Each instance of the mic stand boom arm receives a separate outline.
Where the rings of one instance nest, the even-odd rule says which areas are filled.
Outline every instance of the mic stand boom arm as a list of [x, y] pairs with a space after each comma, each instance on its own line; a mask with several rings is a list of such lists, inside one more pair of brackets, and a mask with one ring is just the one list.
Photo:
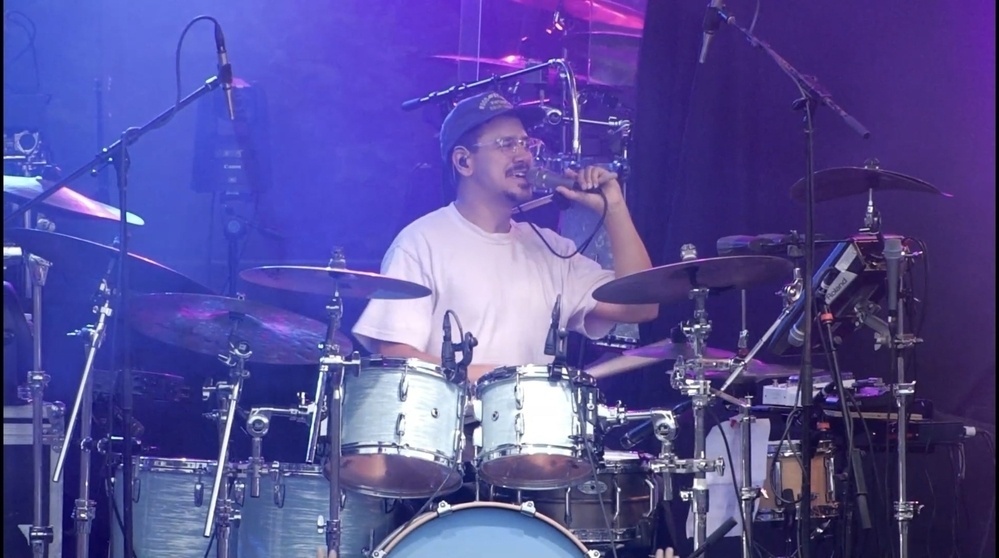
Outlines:
[[[115, 163], [119, 153], [125, 148], [134, 144], [147, 132], [160, 127], [167, 123], [177, 112], [186, 107], [202, 96], [221, 86], [222, 82], [219, 75], [210, 78], [199, 88], [139, 128], [129, 128], [118, 140], [103, 148], [92, 159], [58, 182], [56, 186], [44, 191], [19, 207], [9, 215], [4, 218], [4, 227], [14, 222], [29, 211], [35, 208], [62, 188], [87, 173], [95, 175], [109, 164]], [[126, 217], [121, 215], [121, 220]], [[123, 214], [125, 208], [121, 208]]]
[[[794, 109], [805, 111], [805, 137], [806, 181], [805, 202], [806, 208], [804, 274], [805, 278], [811, 278], [814, 270], [814, 250], [815, 246], [814, 227], [814, 133], [813, 114], [818, 105], [824, 105], [840, 116], [848, 126], [865, 139], [870, 137], [870, 132], [854, 118], [834, 102], [813, 76], [805, 76], [772, 49], [769, 45], [735, 22], [735, 18], [723, 9], [718, 9], [718, 17], [745, 35], [751, 45], [765, 51], [794, 82], [803, 97], [794, 102]], [[800, 387], [801, 393], [812, 394], [813, 384], [811, 358], [812, 352], [814, 291], [806, 287], [804, 294], [804, 341]], [[803, 497], [800, 506], [799, 541], [801, 545], [800, 558], [811, 558], [811, 550], [807, 542], [811, 533], [810, 501]], [[811, 422], [813, 411], [812, 397], [803, 397], [804, 428], [801, 437], [801, 449], [803, 462], [808, 463], [812, 456], [811, 447]], [[802, 472], [801, 494], [811, 494], [811, 472], [809, 467], [805, 467]]]

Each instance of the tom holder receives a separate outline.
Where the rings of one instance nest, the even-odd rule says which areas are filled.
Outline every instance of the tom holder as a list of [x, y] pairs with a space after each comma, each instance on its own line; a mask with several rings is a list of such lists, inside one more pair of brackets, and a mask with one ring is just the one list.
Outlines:
[[218, 558], [228, 558], [233, 524], [237, 525], [241, 518], [230, 497], [228, 486], [225, 486], [225, 495], [219, 498], [224, 486], [224, 477], [229, 468], [228, 458], [231, 436], [244, 381], [250, 375], [244, 365], [253, 353], [245, 341], [233, 341], [241, 316], [231, 316], [233, 323], [229, 338], [229, 353], [219, 355], [219, 359], [230, 368], [229, 382], [218, 382], [214, 387], [214, 391], [219, 401], [220, 408], [224, 408], [221, 418], [222, 422], [219, 453], [203, 536], [207, 538], [211, 537], [213, 528], [217, 528], [216, 537], [216, 549]]

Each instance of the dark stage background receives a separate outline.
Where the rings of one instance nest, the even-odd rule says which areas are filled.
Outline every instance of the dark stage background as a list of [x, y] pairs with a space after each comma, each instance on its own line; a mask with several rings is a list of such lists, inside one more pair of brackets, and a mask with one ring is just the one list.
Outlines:
[[[240, 248], [241, 268], [267, 264], [324, 264], [334, 246], [344, 246], [350, 266], [375, 270], [394, 234], [419, 215], [442, 205], [438, 145], [439, 110], [401, 112], [400, 102], [458, 82], [455, 65], [430, 57], [469, 49], [471, 0], [314, 3], [309, 1], [169, 2], [7, 0], [4, 30], [4, 120], [28, 119], [47, 135], [55, 163], [71, 171], [127, 127], [144, 123], [175, 100], [174, 56], [180, 32], [190, 19], [206, 11], [222, 22], [235, 74], [260, 94], [267, 131], [258, 145], [272, 177], [254, 203], [239, 204], [240, 214], [255, 222]], [[995, 432], [995, 3], [983, 0], [963, 3], [843, 0], [760, 2], [732, 0], [729, 6], [744, 26], [760, 8], [756, 32], [802, 72], [816, 75], [836, 101], [872, 131], [864, 141], [828, 110], [820, 109], [815, 120], [815, 169], [860, 165], [877, 157], [884, 168], [926, 180], [954, 198], [892, 192], [877, 195], [886, 230], [924, 240], [928, 248], [929, 273], [918, 270], [925, 342], [916, 350], [917, 398], [931, 399], [940, 415]], [[706, 65], [696, 64], [705, 1], [654, 0], [648, 7], [633, 107], [636, 124], [628, 202], [656, 265], [678, 261], [680, 244], [696, 243], [701, 256], [715, 255], [714, 242], [723, 235], [803, 231], [805, 210], [787, 194], [805, 170], [801, 115], [790, 110], [798, 90], [770, 59], [729, 27], [717, 32]], [[227, 279], [222, 205], [217, 195], [196, 191], [194, 175], [199, 108], [191, 107], [131, 149], [130, 209], [147, 221], [132, 237], [132, 249], [222, 292]], [[913, 524], [914, 556], [993, 556], [995, 459], [979, 436], [965, 442], [965, 466], [955, 469], [947, 449], [911, 458], [911, 497], [928, 506]], [[184, 404], [145, 404], [136, 412], [158, 454], [213, 459], [215, 449], [197, 392], [206, 377], [222, 373], [219, 363], [136, 336], [138, 368], [183, 376], [193, 394]], [[57, 261], [47, 292], [45, 369], [53, 376], [48, 399], [71, 403], [82, 366], [80, 342], [64, 334], [90, 321], [88, 301], [97, 281], [60, 272]], [[551, 16], [507, 0], [483, 1], [481, 56], [498, 57], [533, 47], [520, 39], [542, 33]], [[663, 366], [653, 366], [604, 381], [606, 396], [635, 408], [677, 403]], [[255, 366], [246, 404], [288, 405], [312, 384], [313, 368]], [[201, 23], [190, 31], [181, 52], [182, 91], [190, 92], [215, 71], [211, 28]], [[862, 195], [819, 205], [815, 230], [830, 239], [852, 234], [861, 226], [866, 199]], [[874, 353], [871, 332], [862, 330], [849, 338], [840, 355], [845, 369], [860, 377], [889, 377], [885, 351]], [[711, 300], [712, 346], [734, 349], [740, 327], [737, 293]], [[750, 341], [756, 341], [781, 310], [770, 286], [748, 293]], [[249, 297], [323, 319], [323, 300], [240, 286]], [[288, 426], [267, 440], [268, 459], [296, 462], [306, 435], [299, 426]], [[664, 306], [656, 323], [642, 329], [642, 343], [662, 339], [691, 309], [682, 304]], [[110, 244], [114, 226], [57, 218], [58, 231]], [[100, 179], [83, 178], [72, 187], [95, 198], [115, 194], [110, 172]], [[68, 511], [76, 494], [73, 463], [66, 478]], [[346, 308], [346, 330], [362, 308], [352, 301]], [[558, 216], [549, 208], [536, 212], [538, 222], [551, 223]], [[877, 529], [889, 540], [892, 524], [881, 519]], [[239, 439], [236, 454], [246, 457], [249, 443]]]

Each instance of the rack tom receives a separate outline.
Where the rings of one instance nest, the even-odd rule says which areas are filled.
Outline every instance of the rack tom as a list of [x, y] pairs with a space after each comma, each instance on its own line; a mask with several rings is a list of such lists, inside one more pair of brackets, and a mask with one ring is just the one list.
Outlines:
[[353, 367], [345, 374], [342, 422], [340, 480], [346, 488], [372, 496], [387, 498], [424, 498], [449, 494], [461, 486], [462, 474], [460, 457], [463, 443], [462, 426], [466, 396], [464, 387], [448, 381], [440, 367], [415, 359], [371, 357], [362, 359], [359, 367]]
[[554, 489], [572, 485], [592, 474], [591, 455], [595, 441], [596, 406], [597, 392], [593, 378], [569, 367], [546, 365], [524, 365], [499, 368], [478, 379], [475, 390], [476, 396], [481, 403], [481, 448], [476, 457], [476, 465], [480, 478], [490, 484], [511, 489]]

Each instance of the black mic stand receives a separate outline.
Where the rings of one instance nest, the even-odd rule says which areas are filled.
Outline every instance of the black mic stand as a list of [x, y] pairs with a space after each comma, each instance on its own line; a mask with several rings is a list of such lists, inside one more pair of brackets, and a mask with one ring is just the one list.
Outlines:
[[[793, 103], [794, 110], [804, 110], [804, 127], [806, 174], [805, 203], [806, 207], [804, 268], [803, 273], [807, 282], [812, 277], [815, 265], [814, 258], [815, 245], [814, 224], [815, 185], [814, 166], [814, 112], [822, 104], [838, 115], [864, 139], [870, 138], [870, 132], [854, 118], [832, 101], [828, 93], [822, 89], [816, 78], [802, 74], [768, 45], [756, 37], [748, 30], [737, 24], [734, 17], [724, 9], [718, 9], [717, 14], [720, 20], [739, 30], [753, 47], [763, 49], [786, 75], [791, 78], [802, 96]], [[803, 429], [801, 437], [802, 462], [809, 463], [812, 456], [811, 432], [814, 409], [811, 395], [813, 391], [812, 355], [814, 291], [809, 287], [804, 290], [804, 341], [799, 390], [807, 396], [802, 397]], [[810, 501], [807, 495], [811, 494], [811, 467], [803, 467], [801, 494], [806, 496], [800, 502], [799, 541], [801, 548], [800, 558], [811, 558], [809, 539], [811, 532]]]
[[[102, 149], [94, 157], [51, 188], [41, 193], [4, 218], [4, 226], [16, 221], [29, 211], [35, 208], [62, 188], [87, 173], [94, 175], [107, 166], [113, 166], [116, 172], [119, 191], [120, 230], [119, 235], [119, 254], [124, 255], [118, 258], [118, 302], [116, 311], [121, 318], [115, 326], [120, 328], [121, 338], [120, 349], [122, 356], [122, 409], [124, 429], [123, 434], [123, 496], [124, 550], [126, 557], [132, 554], [133, 515], [132, 510], [133, 469], [131, 465], [133, 448], [133, 436], [128, 425], [132, 424], [133, 404], [133, 381], [130, 369], [130, 348], [127, 321], [127, 302], [130, 291], [128, 258], [127, 195], [129, 162], [128, 147], [134, 144], [146, 133], [164, 125], [178, 112], [199, 98], [220, 86], [226, 77], [231, 82], [231, 76], [212, 76], [199, 88], [141, 127], [126, 129], [114, 143]], [[67, 432], [66, 444], [70, 443], [69, 437], [71, 433]]]
[[558, 294], [552, 312], [552, 322], [547, 336], [544, 350], [544, 354], [554, 357], [552, 362], [549, 366], [549, 376], [552, 381], [558, 381], [562, 379], [562, 371], [567, 364], [567, 331], [561, 327], [561, 294]]
[[239, 242], [246, 236], [247, 230], [247, 223], [245, 222], [236, 215], [234, 210], [227, 199], [224, 203], [224, 234], [227, 241], [227, 283], [226, 296], [236, 297], [240, 255]]

